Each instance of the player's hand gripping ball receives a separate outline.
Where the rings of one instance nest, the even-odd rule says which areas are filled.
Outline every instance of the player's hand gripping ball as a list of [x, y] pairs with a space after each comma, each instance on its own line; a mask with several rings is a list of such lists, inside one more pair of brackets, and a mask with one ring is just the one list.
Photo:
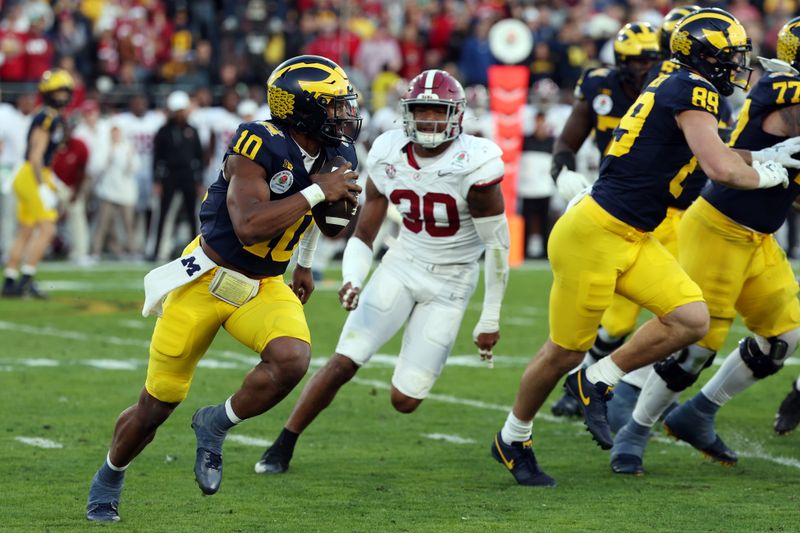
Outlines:
[[[337, 201], [330, 202], [326, 200], [319, 203], [311, 209], [314, 219], [322, 234], [328, 237], [335, 237], [339, 235], [355, 216], [358, 210], [358, 203], [351, 194]], [[321, 176], [332, 173], [347, 162], [342, 156], [337, 156], [331, 161], [326, 162], [315, 176]], [[357, 174], [353, 171], [352, 175], [357, 178]], [[353, 182], [355, 178], [347, 178]], [[350, 171], [344, 174], [346, 178]], [[315, 181], [313, 176], [311, 181]]]

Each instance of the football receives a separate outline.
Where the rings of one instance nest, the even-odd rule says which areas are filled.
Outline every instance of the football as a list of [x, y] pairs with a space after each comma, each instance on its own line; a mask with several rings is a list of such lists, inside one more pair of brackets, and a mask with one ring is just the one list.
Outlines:
[[[312, 214], [315, 222], [320, 229], [323, 235], [330, 237], [336, 237], [346, 228], [357, 212], [359, 206], [348, 199], [343, 199], [335, 202], [322, 201], [312, 208]], [[342, 156], [336, 156], [332, 161], [328, 161], [320, 168], [319, 173], [329, 173], [347, 162]]]

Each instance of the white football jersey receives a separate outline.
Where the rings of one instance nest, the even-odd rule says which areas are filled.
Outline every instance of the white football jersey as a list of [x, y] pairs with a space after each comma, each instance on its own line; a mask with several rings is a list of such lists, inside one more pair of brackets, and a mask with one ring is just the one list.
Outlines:
[[376, 139], [368, 154], [366, 166], [370, 178], [380, 193], [396, 206], [403, 219], [396, 246], [413, 257], [431, 264], [471, 263], [478, 260], [484, 248], [475, 229], [466, 200], [470, 188], [474, 186], [486, 186], [500, 181], [505, 173], [500, 149], [493, 141], [461, 133], [441, 155], [418, 164], [410, 142], [402, 129], [386, 131]]
[[242, 120], [238, 115], [227, 110], [221, 107], [211, 108], [208, 116], [213, 119], [209, 122], [209, 130], [213, 135], [213, 143], [211, 157], [209, 165], [206, 171], [205, 182], [207, 186], [213, 183], [218, 177], [223, 158]]
[[148, 111], [141, 118], [130, 112], [122, 113], [114, 117], [115, 123], [122, 127], [124, 132], [133, 146], [140, 162], [138, 174], [143, 175], [145, 180], [151, 181], [152, 171], [152, 162], [154, 146], [154, 138], [157, 132], [167, 119], [160, 111]]

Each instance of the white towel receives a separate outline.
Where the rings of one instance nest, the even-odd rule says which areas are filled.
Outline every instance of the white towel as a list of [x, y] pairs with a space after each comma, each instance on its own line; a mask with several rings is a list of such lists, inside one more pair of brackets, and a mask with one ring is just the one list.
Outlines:
[[160, 317], [163, 311], [162, 306], [164, 300], [169, 293], [179, 287], [198, 279], [205, 273], [217, 266], [203, 251], [201, 246], [197, 246], [192, 252], [173, 261], [150, 271], [144, 278], [145, 300], [142, 312], [144, 317], [154, 314]]

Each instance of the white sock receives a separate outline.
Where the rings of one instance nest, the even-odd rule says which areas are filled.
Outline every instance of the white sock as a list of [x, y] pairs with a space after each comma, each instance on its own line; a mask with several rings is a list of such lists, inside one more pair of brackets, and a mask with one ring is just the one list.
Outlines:
[[231, 422], [235, 425], [243, 421], [237, 416], [233, 410], [231, 403], [231, 396], [225, 401], [225, 408], [226, 414]]
[[702, 387], [702, 392], [709, 400], [717, 405], [722, 406], [736, 395], [745, 390], [758, 381], [754, 376], [752, 372], [742, 359], [740, 353], [738, 346], [725, 360], [721, 366], [708, 382]]
[[19, 276], [19, 272], [15, 269], [10, 268], [6, 268], [4, 272], [4, 277], [9, 278], [16, 280]]
[[581, 364], [576, 369], [569, 373], [572, 373], [578, 369], [582, 368], [586, 368], [590, 366], [596, 362], [597, 360], [592, 356], [590, 352], [587, 351]]
[[618, 383], [625, 374], [614, 362], [609, 356], [604, 358], [588, 367], [586, 370], [586, 378], [592, 383], [602, 382], [612, 387]]
[[118, 472], [122, 472], [124, 471], [128, 468], [129, 464], [122, 467], [118, 467], [114, 465], [111, 461], [110, 456], [110, 450], [107, 455], [106, 462], [108, 467], [112, 470]]
[[20, 272], [24, 275], [34, 276], [35, 275], [37, 270], [36, 266], [28, 265], [22, 265]]
[[650, 372], [652, 371], [653, 365], [649, 364], [645, 366], [625, 374], [621, 381], [631, 385], [640, 389], [642, 389], [649, 376]]
[[800, 391], [800, 377], [798, 377], [797, 381], [795, 383], [795, 388]]
[[501, 438], [505, 444], [511, 444], [514, 442], [522, 442], [527, 440], [531, 437], [532, 431], [532, 420], [527, 422], [520, 420], [510, 411], [501, 432]]
[[636, 423], [651, 429], [656, 422], [673, 400], [679, 396], [678, 392], [673, 391], [667, 387], [667, 383], [655, 371], [651, 371], [643, 386], [632, 414], [632, 418]]

